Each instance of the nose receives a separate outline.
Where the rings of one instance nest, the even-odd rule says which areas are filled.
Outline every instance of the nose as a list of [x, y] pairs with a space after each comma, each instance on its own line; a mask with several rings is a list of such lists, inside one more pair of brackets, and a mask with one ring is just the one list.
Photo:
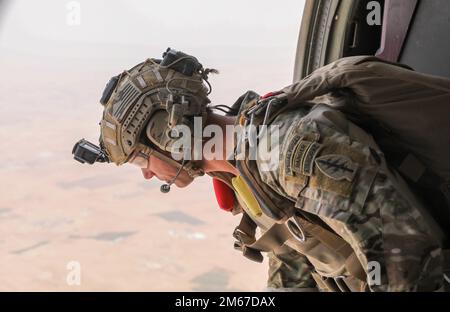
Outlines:
[[143, 175], [145, 179], [149, 180], [150, 179], [154, 176], [154, 173], [147, 169], [142, 168], [141, 170]]

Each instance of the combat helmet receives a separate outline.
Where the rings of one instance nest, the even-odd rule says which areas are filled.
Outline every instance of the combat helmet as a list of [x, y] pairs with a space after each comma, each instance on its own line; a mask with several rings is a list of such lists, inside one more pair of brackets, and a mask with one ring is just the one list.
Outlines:
[[195, 177], [204, 174], [194, 161], [187, 160], [179, 163], [163, 152], [178, 153], [185, 153], [186, 151], [175, 150], [174, 143], [179, 137], [174, 134], [177, 127], [181, 125], [189, 127], [193, 135], [193, 121], [194, 117], [201, 118], [204, 124], [207, 114], [211, 86], [208, 80], [208, 74], [217, 71], [212, 69], [204, 68], [197, 58], [176, 50], [168, 48], [161, 59], [155, 59], [151, 58], [116, 76], [112, 77], [105, 87], [100, 102], [104, 108], [103, 115], [100, 124], [100, 147], [83, 139], [77, 142], [72, 151], [75, 159], [83, 163], [92, 164], [96, 162], [112, 162], [119, 165], [129, 162], [138, 163], [147, 160], [151, 154], [173, 164], [179, 168], [187, 171], [190, 176]]

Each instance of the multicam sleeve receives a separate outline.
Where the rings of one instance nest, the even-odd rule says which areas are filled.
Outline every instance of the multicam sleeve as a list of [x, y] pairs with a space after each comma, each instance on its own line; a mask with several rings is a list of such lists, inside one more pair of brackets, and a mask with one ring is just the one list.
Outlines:
[[269, 265], [267, 286], [269, 290], [280, 291], [317, 291], [316, 283], [311, 274], [313, 268], [305, 256], [289, 248], [289, 249], [286, 253], [280, 254], [268, 253]]
[[369, 286], [372, 291], [433, 291], [441, 288], [443, 283], [442, 258], [440, 245], [422, 215], [414, 204], [408, 201], [404, 195], [398, 191], [392, 182], [386, 175], [379, 173], [376, 177], [362, 209], [348, 213], [346, 217], [338, 217], [343, 211], [341, 206], [326, 206], [322, 214], [324, 219], [332, 228], [339, 229], [340, 234], [352, 247], [356, 253], [366, 272]]
[[[351, 139], [346, 135], [328, 127], [320, 126], [319, 152], [312, 154], [311, 149], [301, 147], [312, 143], [300, 136], [292, 136], [283, 144], [295, 152], [284, 151], [282, 161], [292, 164], [295, 168], [283, 168], [280, 184], [287, 195], [296, 200], [296, 207], [319, 216], [338, 234], [352, 246], [368, 277], [369, 286], [372, 291], [434, 291], [443, 285], [442, 252], [439, 240], [422, 207], [396, 173], [387, 168], [382, 154], [375, 151], [368, 146]], [[297, 163], [303, 164], [301, 168], [295, 167]], [[301, 132], [308, 129], [296, 129]]]

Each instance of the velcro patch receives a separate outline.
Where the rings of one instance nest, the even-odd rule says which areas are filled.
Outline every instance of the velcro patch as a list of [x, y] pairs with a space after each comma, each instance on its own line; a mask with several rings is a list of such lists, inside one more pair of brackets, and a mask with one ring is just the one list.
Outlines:
[[134, 85], [130, 80], [119, 92], [119, 100], [113, 106], [113, 116], [120, 120], [122, 120], [129, 108], [139, 97], [142, 94], [139, 88]]
[[319, 157], [315, 159], [315, 163], [320, 171], [325, 175], [330, 178], [334, 180], [340, 181], [344, 179], [351, 182], [355, 176], [356, 172], [358, 168], [358, 164], [354, 163], [350, 158], [344, 155], [334, 154], [330, 154]]

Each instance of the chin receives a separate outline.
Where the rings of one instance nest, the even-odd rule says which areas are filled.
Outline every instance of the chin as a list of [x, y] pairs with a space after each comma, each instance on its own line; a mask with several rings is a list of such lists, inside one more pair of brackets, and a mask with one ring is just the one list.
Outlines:
[[173, 183], [179, 188], [184, 188], [191, 184], [191, 182], [194, 180], [187, 180], [183, 181], [179, 180], [177, 180]]

